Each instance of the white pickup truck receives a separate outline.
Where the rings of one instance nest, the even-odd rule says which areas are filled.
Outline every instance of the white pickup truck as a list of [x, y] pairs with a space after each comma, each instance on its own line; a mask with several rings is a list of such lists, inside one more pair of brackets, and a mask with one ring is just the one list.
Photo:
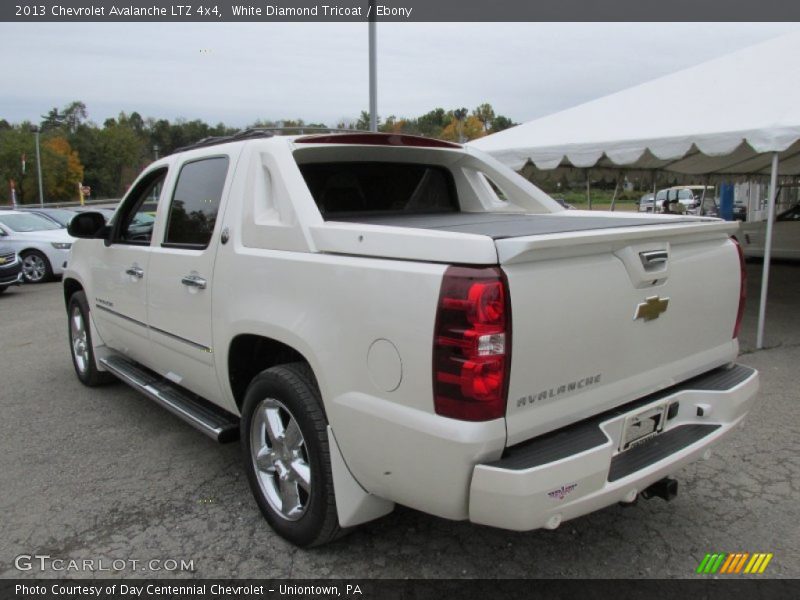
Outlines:
[[154, 162], [136, 180], [108, 226], [100, 214], [81, 213], [69, 225], [75, 242], [63, 280], [73, 362], [79, 380], [92, 387], [117, 377], [220, 442], [240, 438], [246, 472], [260, 510], [276, 532], [302, 547], [331, 541], [344, 529], [386, 515], [398, 503], [438, 516], [516, 530], [557, 527], [561, 522], [615, 503], [676, 493], [676, 482], [668, 476], [702, 455], [743, 420], [758, 388], [755, 370], [735, 363], [745, 290], [742, 254], [732, 235], [736, 224], [697, 217], [570, 211], [486, 154], [454, 144], [410, 136], [359, 133], [276, 137], [249, 130], [228, 138], [207, 140]]

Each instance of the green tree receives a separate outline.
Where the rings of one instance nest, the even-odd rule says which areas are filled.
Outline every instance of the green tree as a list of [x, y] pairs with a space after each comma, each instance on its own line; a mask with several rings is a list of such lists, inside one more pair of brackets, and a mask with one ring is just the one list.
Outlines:
[[488, 132], [492, 123], [496, 116], [491, 104], [487, 103], [483, 103], [473, 110], [473, 114], [483, 125], [484, 131]]
[[491, 125], [491, 129], [492, 133], [504, 130], [517, 125], [517, 124], [510, 119], [502, 115], [497, 115], [492, 121]]

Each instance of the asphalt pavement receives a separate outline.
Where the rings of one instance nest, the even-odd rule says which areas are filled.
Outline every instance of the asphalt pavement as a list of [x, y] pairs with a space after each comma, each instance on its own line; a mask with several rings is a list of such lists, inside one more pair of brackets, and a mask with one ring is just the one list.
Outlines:
[[[769, 552], [775, 554], [763, 577], [800, 577], [800, 400], [797, 382], [800, 353], [800, 265], [778, 264], [772, 271], [766, 350], [753, 351], [761, 264], [749, 264], [749, 303], [742, 335], [742, 362], [761, 370], [761, 396], [743, 428], [717, 446], [711, 458], [677, 472], [681, 492], [670, 504], [656, 498], [627, 508], [615, 506], [563, 524], [558, 530], [515, 533], [436, 518], [400, 506], [392, 515], [361, 527], [331, 546], [300, 551], [272, 533], [253, 502], [240, 462], [238, 444], [218, 445], [122, 384], [89, 390], [76, 380], [69, 357], [64, 306], [60, 283], [17, 287], [0, 296], [0, 540], [0, 577], [105, 576], [383, 578], [510, 577], [696, 577], [695, 569], [707, 552]], [[49, 563], [53, 560], [92, 560], [95, 571], [54, 570], [53, 566], [69, 569], [71, 563]], [[36, 560], [17, 557], [50, 555], [43, 572]]]

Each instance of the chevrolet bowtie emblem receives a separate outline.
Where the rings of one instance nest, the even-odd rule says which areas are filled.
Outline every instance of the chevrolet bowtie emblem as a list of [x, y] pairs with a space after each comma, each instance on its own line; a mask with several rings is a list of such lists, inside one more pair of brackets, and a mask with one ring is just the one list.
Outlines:
[[656, 296], [646, 298], [645, 302], [638, 304], [634, 318], [634, 320], [643, 319], [644, 321], [648, 321], [656, 319], [667, 310], [669, 302], [669, 298], [661, 298]]

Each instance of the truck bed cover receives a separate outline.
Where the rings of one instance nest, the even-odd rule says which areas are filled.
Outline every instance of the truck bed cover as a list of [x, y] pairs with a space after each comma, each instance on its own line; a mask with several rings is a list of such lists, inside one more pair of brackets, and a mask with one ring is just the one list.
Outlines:
[[673, 215], [660, 218], [593, 215], [589, 216], [549, 214], [485, 213], [447, 212], [449, 213], [372, 215], [364, 214], [348, 216], [338, 215], [330, 220], [343, 222], [457, 232], [489, 236], [493, 239], [500, 239], [527, 236], [615, 228], [686, 223], [703, 221], [703, 219]]

